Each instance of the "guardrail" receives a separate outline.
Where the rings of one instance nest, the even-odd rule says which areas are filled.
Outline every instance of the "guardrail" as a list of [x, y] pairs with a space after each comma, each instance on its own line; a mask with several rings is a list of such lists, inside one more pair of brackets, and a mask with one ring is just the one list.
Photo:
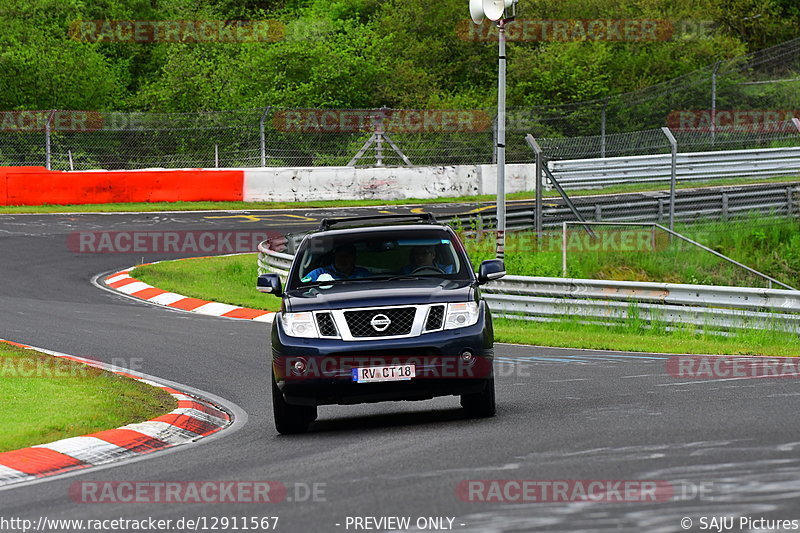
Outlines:
[[[800, 182], [787, 183], [763, 184], [732, 187], [714, 187], [677, 191], [675, 203], [675, 221], [714, 220], [726, 220], [752, 212], [774, 216], [796, 216], [800, 211]], [[598, 222], [607, 221], [640, 221], [662, 223], [669, 219], [669, 193], [656, 191], [647, 193], [631, 193], [582, 197], [578, 196], [571, 198], [578, 212], [587, 220]], [[507, 230], [533, 229], [535, 212], [533, 205], [516, 206], [510, 201], [507, 207]], [[555, 205], [560, 201], [556, 199], [546, 199], [543, 211], [543, 227], [558, 227], [565, 221], [574, 221], [575, 217], [567, 205]], [[490, 228], [495, 226], [496, 216], [493, 212], [457, 215], [463, 227]]]
[[[800, 147], [786, 147], [744, 150], [678, 153], [677, 158], [677, 178], [679, 182], [748, 177], [767, 178], [800, 175]], [[547, 161], [548, 166], [564, 189], [598, 188], [621, 184], [653, 182], [669, 182], [671, 178], [671, 154]]]
[[555, 320], [566, 317], [575, 317], [594, 322], [612, 322], [635, 318], [648, 322], [656, 320], [669, 324], [690, 324], [701, 328], [724, 329], [773, 329], [800, 333], [800, 291], [697, 285], [515, 276], [507, 276], [502, 279], [488, 284], [484, 289], [484, 295], [494, 315], [533, 320]]
[[286, 281], [294, 256], [289, 254], [280, 252], [270, 249], [271, 242], [268, 240], [261, 242], [258, 246], [258, 274], [263, 274], [269, 272], [277, 273], [284, 282]]
[[[518, 276], [508, 276], [485, 285], [482, 292], [494, 316], [530, 320], [556, 320], [568, 317], [577, 317], [585, 321], [611, 323], [637, 318], [647, 322], [658, 321], [673, 325], [682, 324], [715, 329], [770, 329], [800, 333], [800, 291], [788, 290], [678, 284]], [[271, 250], [266, 240], [259, 245], [258, 265], [259, 273], [276, 271], [285, 281], [293, 255]]]

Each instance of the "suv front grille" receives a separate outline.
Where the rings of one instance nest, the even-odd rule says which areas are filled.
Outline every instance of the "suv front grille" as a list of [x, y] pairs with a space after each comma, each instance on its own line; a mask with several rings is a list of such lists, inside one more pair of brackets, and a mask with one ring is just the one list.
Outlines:
[[424, 330], [426, 331], [437, 330], [442, 328], [442, 326], [444, 315], [444, 305], [438, 305], [430, 307]]
[[326, 337], [338, 337], [338, 332], [331, 313], [327, 312], [325, 313], [319, 313], [316, 315], [317, 323], [321, 336]]
[[[416, 311], [416, 307], [401, 307], [369, 310], [345, 311], [344, 315], [352, 337], [370, 337], [399, 336], [411, 333]], [[387, 326], [385, 318], [389, 321]]]

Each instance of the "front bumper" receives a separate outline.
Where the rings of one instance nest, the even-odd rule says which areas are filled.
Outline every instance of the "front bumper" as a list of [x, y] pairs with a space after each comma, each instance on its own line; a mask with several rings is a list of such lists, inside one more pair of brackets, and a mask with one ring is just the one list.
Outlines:
[[[483, 304], [478, 322], [470, 327], [432, 332], [409, 338], [356, 341], [344, 341], [337, 339], [310, 339], [291, 337], [284, 332], [279, 317], [274, 321], [272, 332], [273, 376], [286, 401], [296, 405], [348, 404], [396, 400], [422, 400], [439, 396], [467, 394], [481, 392], [493, 375], [493, 335], [491, 319], [486, 316], [486, 308]], [[373, 383], [358, 383], [353, 381], [352, 369], [357, 368], [394, 365], [399, 364], [415, 364], [416, 376], [410, 380]], [[473, 355], [471, 361], [466, 361], [461, 357], [466, 351]], [[299, 372], [294, 365], [301, 361], [303, 369]]]

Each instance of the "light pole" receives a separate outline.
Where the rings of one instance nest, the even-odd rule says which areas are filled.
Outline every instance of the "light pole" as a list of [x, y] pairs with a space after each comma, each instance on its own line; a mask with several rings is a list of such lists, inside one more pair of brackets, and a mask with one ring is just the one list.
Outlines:
[[496, 22], [499, 32], [498, 39], [499, 43], [498, 50], [499, 57], [498, 64], [498, 101], [496, 146], [497, 160], [496, 211], [497, 224], [496, 229], [496, 257], [504, 260], [505, 229], [506, 223], [505, 178], [506, 119], [506, 68], [507, 64], [506, 51], [506, 36], [505, 25], [514, 20], [514, 12], [509, 16], [505, 16], [505, 12], [510, 8], [514, 9], [517, 0], [470, 0], [470, 14], [474, 23], [479, 24], [486, 18]]
[[505, 230], [506, 220], [505, 175], [505, 149], [506, 127], [506, 44], [505, 19], [498, 20], [499, 38], [498, 115], [497, 152], [497, 201], [496, 212], [497, 216], [496, 255], [497, 259], [504, 259]]

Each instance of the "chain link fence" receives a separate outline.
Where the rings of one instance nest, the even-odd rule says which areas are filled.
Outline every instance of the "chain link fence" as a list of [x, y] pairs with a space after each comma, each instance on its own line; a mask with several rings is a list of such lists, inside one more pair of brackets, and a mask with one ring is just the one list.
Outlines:
[[[634, 232], [625, 239], [614, 240], [614, 227], [596, 226], [603, 223], [660, 223], [714, 250], [792, 286], [800, 285], [800, 122], [796, 119], [747, 127], [692, 131], [674, 131], [664, 128], [599, 136], [530, 138], [530, 147], [540, 153], [544, 187], [549, 191], [541, 206], [541, 231], [536, 243], [575, 242], [575, 248], [565, 247], [576, 258], [564, 275], [635, 281], [653, 280], [692, 283], [768, 287], [763, 278], [753, 277], [727, 262], [673, 239], [653, 241], [653, 248], [637, 249], [636, 244], [649, 243]], [[562, 237], [563, 223], [569, 223], [569, 234]], [[602, 249], [607, 241], [622, 249]], [[559, 185], [566, 193], [566, 199], [555, 193]], [[593, 223], [583, 228], [581, 221]]]
[[566, 188], [597, 188], [663, 179], [664, 165], [672, 162], [660, 155], [672, 153], [673, 141], [678, 155], [678, 171], [683, 180], [705, 180], [731, 178], [767, 178], [800, 174], [800, 143], [800, 118], [791, 120], [713, 130], [701, 129], [690, 131], [675, 130], [668, 127], [602, 136], [536, 138], [551, 169], [560, 177], [559, 182]]
[[[291, 109], [270, 107], [266, 109], [183, 114], [171, 114], [64, 111], [16, 112], [6, 115], [6, 127], [0, 127], [0, 166], [46, 166], [54, 170], [173, 168], [359, 166], [429, 166], [491, 163], [493, 159], [494, 115], [484, 110], [396, 110], [388, 108], [357, 110]], [[531, 161], [530, 152], [519, 153], [519, 162]]]
[[[223, 167], [258, 167], [442, 165], [494, 163], [495, 109], [449, 110], [357, 109], [353, 110], [291, 109], [272, 107], [263, 109], [170, 114], [67, 111], [4, 112], [0, 121], [0, 165], [44, 165], [56, 170]], [[780, 142], [769, 131], [757, 136], [725, 134], [725, 127], [738, 124], [746, 114], [750, 125], [779, 122], [800, 114], [800, 42], [799, 38], [774, 47], [712, 65], [648, 88], [603, 99], [563, 105], [508, 109], [506, 158], [509, 163], [531, 163], [531, 153], [524, 140], [526, 133], [545, 139], [578, 137], [560, 142], [565, 153], [578, 157], [628, 155], [635, 153], [661, 153], [665, 148], [657, 129], [669, 125], [685, 152], [763, 146], [768, 141]]]
[[658, 84], [639, 90], [594, 100], [570, 104], [509, 109], [509, 131], [532, 134], [538, 137], [595, 136], [651, 129], [669, 125], [675, 129], [680, 125], [681, 111], [702, 111], [703, 122], [716, 122], [727, 119], [725, 114], [737, 110], [770, 113], [763, 122], [776, 122], [787, 119], [786, 114], [800, 108], [800, 37], [779, 45], [725, 61], [719, 62]]

